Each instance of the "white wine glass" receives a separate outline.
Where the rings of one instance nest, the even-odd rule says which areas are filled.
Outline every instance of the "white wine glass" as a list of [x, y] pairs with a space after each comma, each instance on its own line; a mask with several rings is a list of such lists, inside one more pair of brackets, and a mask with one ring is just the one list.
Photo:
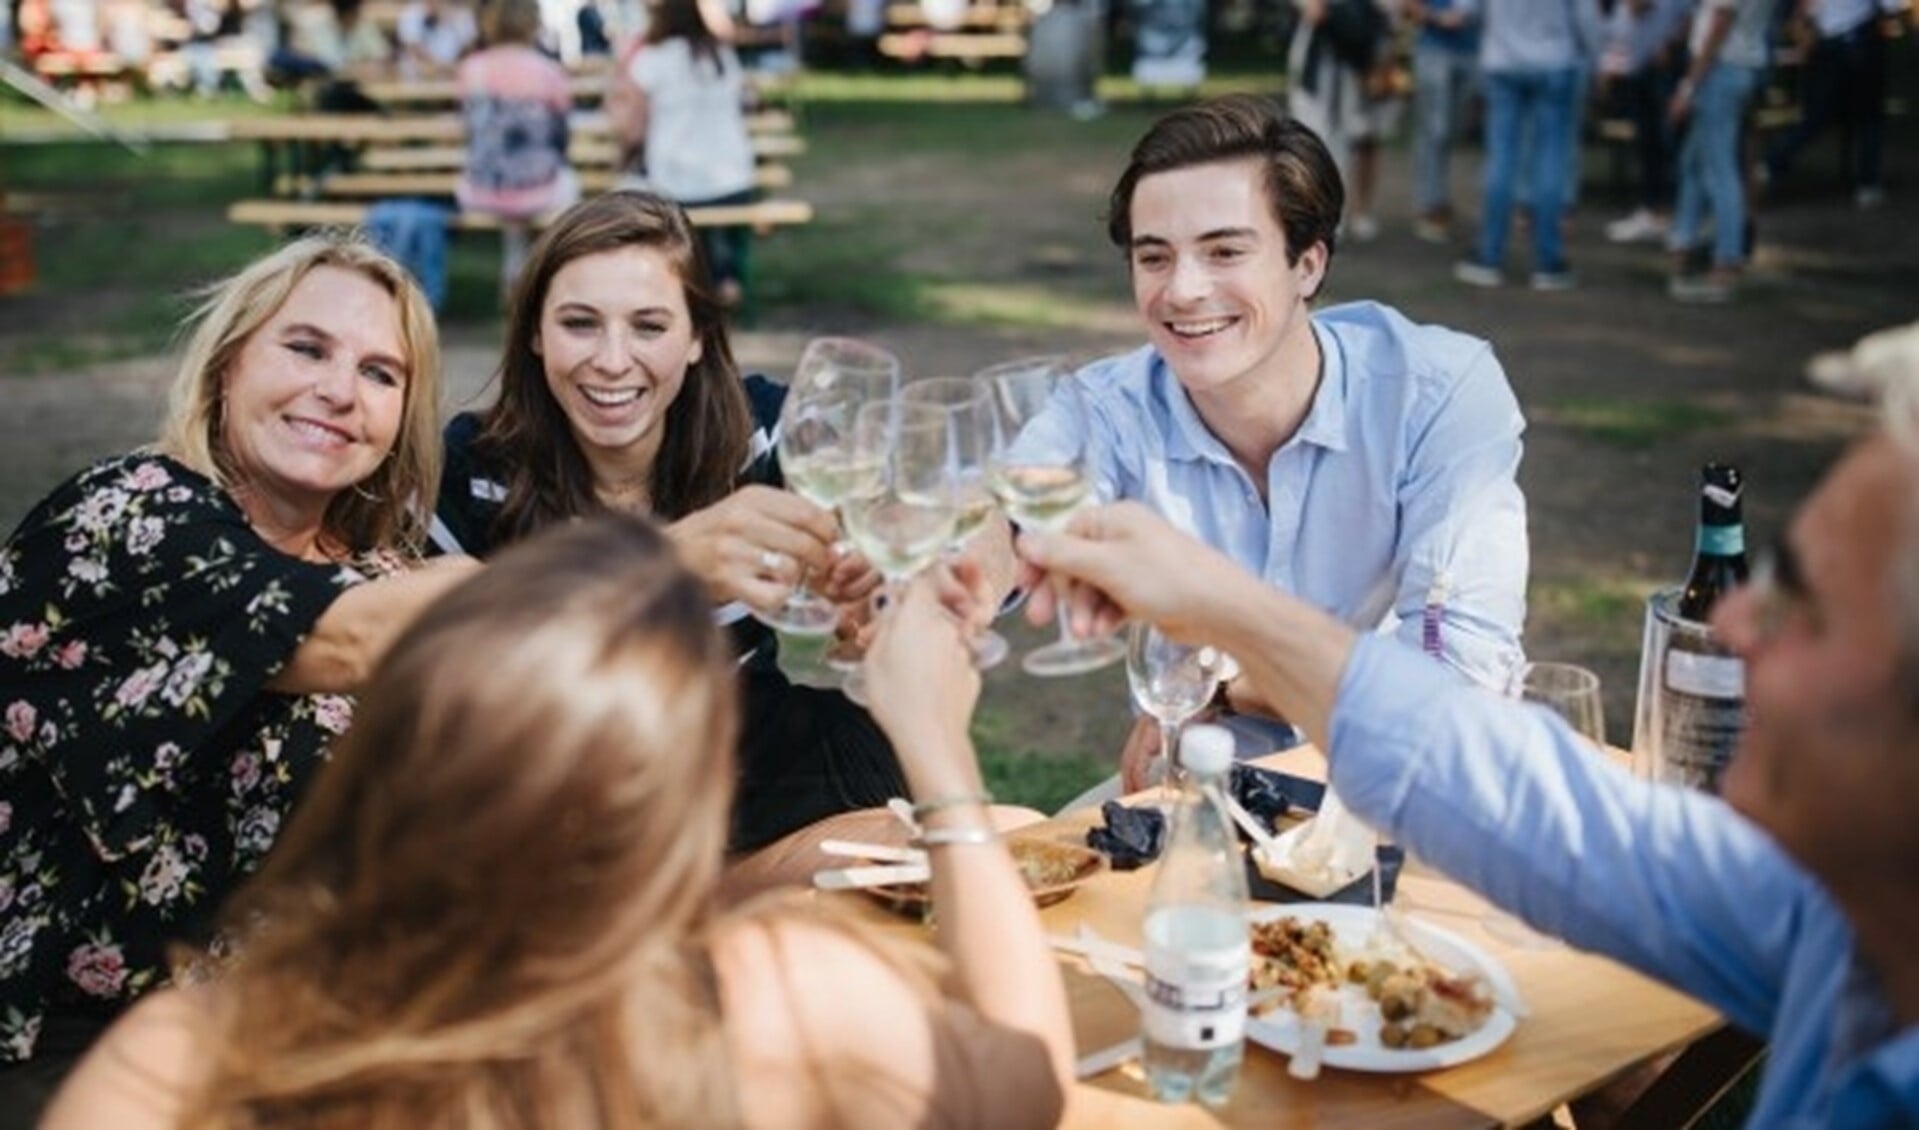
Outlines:
[[[896, 601], [903, 584], [938, 560], [952, 541], [961, 510], [953, 466], [953, 436], [946, 408], [891, 399], [862, 406], [855, 427], [855, 449], [874, 458], [881, 470], [868, 489], [845, 496], [839, 505], [843, 527], [852, 543], [883, 576], [888, 605]], [[841, 687], [854, 702], [865, 704], [864, 670], [856, 667], [847, 676]]]
[[[879, 346], [849, 338], [816, 338], [805, 347], [787, 391], [780, 417], [777, 443], [782, 473], [790, 488], [822, 508], [834, 511], [848, 494], [866, 489], [879, 472], [878, 455], [856, 451], [853, 438], [857, 415], [862, 406], [891, 398], [899, 383], [899, 359]], [[757, 617], [789, 635], [829, 636], [839, 621], [839, 609], [831, 602], [811, 592], [803, 575], [779, 609]]]
[[[1078, 384], [1063, 357], [1041, 357], [1003, 363], [976, 374], [992, 390], [997, 430], [988, 481], [1009, 517], [1022, 527], [1060, 529], [1077, 509], [1094, 502], [1085, 413]], [[1060, 639], [1026, 654], [1021, 664], [1028, 673], [1041, 676], [1062, 676], [1089, 672], [1122, 659], [1126, 645], [1119, 638], [1076, 639], [1062, 601], [1057, 618]]]
[[[1603, 755], [1606, 741], [1600, 678], [1590, 670], [1578, 665], [1560, 662], [1532, 662], [1523, 669], [1519, 683], [1519, 696], [1523, 701], [1539, 705], [1560, 716], [1572, 731], [1592, 744], [1595, 755]], [[1559, 944], [1503, 910], [1494, 910], [1485, 916], [1483, 923], [1489, 933], [1503, 941], [1526, 948], [1549, 948]]]
[[[993, 520], [999, 509], [987, 479], [995, 432], [991, 393], [985, 384], [973, 378], [935, 377], [910, 381], [902, 386], [899, 397], [905, 402], [931, 405], [946, 411], [948, 428], [953, 432], [951, 450], [953, 488], [958, 495], [959, 515], [948, 553], [954, 557], [963, 553], [967, 543]], [[975, 666], [984, 671], [1002, 662], [1011, 648], [1004, 636], [989, 627], [972, 638], [971, 645]]]
[[1224, 663], [1222, 653], [1212, 646], [1183, 644], [1166, 637], [1149, 623], [1135, 623], [1129, 631], [1126, 656], [1128, 682], [1134, 704], [1159, 723], [1160, 749], [1153, 773], [1159, 778], [1161, 802], [1170, 803], [1179, 733], [1182, 725], [1205, 708], [1212, 699], [1219, 684]]

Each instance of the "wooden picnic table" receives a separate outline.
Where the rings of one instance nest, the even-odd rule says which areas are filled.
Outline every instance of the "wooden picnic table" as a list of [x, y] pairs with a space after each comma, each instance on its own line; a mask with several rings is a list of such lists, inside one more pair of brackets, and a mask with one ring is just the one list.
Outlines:
[[[1285, 1057], [1249, 1042], [1233, 1101], [1219, 1113], [1195, 1106], [1172, 1108], [1151, 1102], [1137, 1063], [1096, 1076], [1076, 1089], [1070, 1122], [1085, 1126], [1258, 1126], [1472, 1128], [1524, 1125], [1609, 1081], [1630, 1068], [1720, 1031], [1724, 1023], [1712, 1009], [1607, 959], [1563, 946], [1527, 949], [1499, 940], [1480, 925], [1489, 905], [1478, 896], [1410, 858], [1400, 876], [1395, 903], [1411, 916], [1458, 935], [1506, 964], [1530, 1012], [1501, 1047], [1470, 1063], [1421, 1075], [1388, 1075], [1324, 1068], [1319, 1079], [1307, 1083], [1289, 1077]], [[1062, 936], [1087, 924], [1105, 938], [1133, 948], [1142, 945], [1140, 926], [1155, 868], [1097, 876], [1064, 901], [1040, 912], [1047, 932]], [[1138, 1012], [1121, 992], [1062, 957], [1080, 1055], [1109, 1047], [1138, 1033]], [[1085, 831], [1100, 818], [1088, 810], [1030, 826], [1019, 833], [1083, 843]], [[1261, 765], [1323, 780], [1325, 760], [1315, 748], [1304, 747], [1263, 759]], [[857, 894], [823, 896], [866, 903], [865, 916], [894, 923], [889, 929], [917, 933]]]
[[[229, 136], [235, 140], [267, 142], [327, 142], [373, 144], [462, 141], [466, 125], [458, 114], [444, 113], [390, 117], [368, 114], [321, 114], [317, 113], [235, 119], [229, 123]], [[795, 127], [793, 116], [784, 110], [762, 110], [746, 116], [748, 134], [755, 137], [791, 137]], [[578, 111], [568, 118], [574, 136], [605, 137], [610, 127], [606, 114], [596, 111]]]

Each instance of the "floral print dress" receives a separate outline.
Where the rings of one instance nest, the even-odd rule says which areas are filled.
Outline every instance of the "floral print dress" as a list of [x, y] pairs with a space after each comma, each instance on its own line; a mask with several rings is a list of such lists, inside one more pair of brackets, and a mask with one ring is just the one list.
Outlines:
[[36, 507], [0, 550], [0, 1063], [30, 1058], [47, 1011], [111, 1015], [167, 978], [167, 945], [202, 941], [219, 904], [262, 859], [329, 746], [351, 721], [352, 700], [337, 694], [280, 694], [267, 687], [333, 600], [351, 584], [401, 567], [397, 557], [378, 557], [344, 566], [305, 562], [274, 549], [254, 532], [237, 503], [207, 479], [163, 455], [138, 453], [104, 460], [62, 485]]

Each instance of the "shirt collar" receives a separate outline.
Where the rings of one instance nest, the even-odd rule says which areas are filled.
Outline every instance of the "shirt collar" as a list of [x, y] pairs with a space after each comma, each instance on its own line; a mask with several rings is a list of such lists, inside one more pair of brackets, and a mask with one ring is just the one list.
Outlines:
[[[1162, 355], [1151, 353], [1149, 375], [1154, 401], [1170, 420], [1166, 442], [1166, 456], [1173, 461], [1212, 461], [1235, 465], [1233, 456], [1205, 424]], [[1293, 440], [1337, 451], [1347, 450], [1347, 390], [1345, 356], [1340, 342], [1314, 319], [1308, 322], [1320, 348], [1321, 379], [1308, 413]]]

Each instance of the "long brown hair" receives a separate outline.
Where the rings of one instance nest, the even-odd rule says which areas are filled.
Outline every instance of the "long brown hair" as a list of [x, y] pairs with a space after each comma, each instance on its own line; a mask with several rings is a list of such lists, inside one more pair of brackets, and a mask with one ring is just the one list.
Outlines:
[[600, 510], [589, 467], [563, 411], [548, 387], [543, 360], [532, 349], [547, 292], [556, 273], [573, 260], [630, 246], [652, 247], [664, 253], [681, 285], [703, 356], [689, 368], [681, 389], [663, 421], [664, 433], [650, 483], [653, 513], [670, 521], [700, 509], [731, 493], [747, 457], [752, 424], [750, 410], [728, 340], [722, 308], [714, 294], [703, 252], [682, 209], [673, 202], [647, 191], [613, 191], [575, 205], [555, 221], [533, 247], [513, 293], [496, 402], [486, 411], [477, 445], [482, 456], [506, 467], [507, 495], [493, 531], [496, 543], [514, 541], [547, 525]]
[[294, 289], [313, 269], [329, 266], [361, 274], [392, 295], [398, 311], [407, 374], [401, 422], [393, 447], [366, 480], [335, 495], [324, 512], [321, 533], [332, 543], [356, 553], [388, 548], [410, 553], [424, 549], [427, 527], [423, 517], [436, 495], [442, 459], [438, 417], [442, 365], [435, 321], [430, 305], [405, 269], [354, 231], [327, 231], [290, 242], [208, 289], [192, 318], [193, 329], [174, 379], [157, 449], [230, 491], [246, 485], [221, 436], [221, 404], [227, 372], [254, 333], [278, 312]]
[[227, 908], [225, 924], [236, 950], [213, 995], [210, 1077], [190, 1101], [186, 1125], [346, 1127], [678, 1126], [738, 1123], [715, 982], [704, 950], [715, 913], [733, 779], [734, 696], [729, 649], [713, 625], [704, 591], [645, 520], [609, 515], [559, 527], [510, 550], [426, 612], [385, 657], [346, 737], [262, 871]]
[[676, 38], [686, 38], [692, 58], [709, 62], [716, 73], [724, 70], [724, 65], [720, 42], [708, 25], [697, 0], [656, 0], [651, 6], [645, 43], [660, 44]]

